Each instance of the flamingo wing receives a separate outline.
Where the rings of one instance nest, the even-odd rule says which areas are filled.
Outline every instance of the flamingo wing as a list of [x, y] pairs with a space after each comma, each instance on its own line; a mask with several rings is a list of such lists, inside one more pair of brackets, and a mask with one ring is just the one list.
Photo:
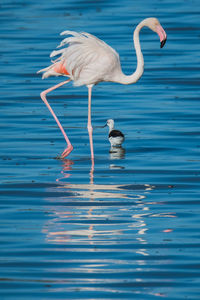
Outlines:
[[[46, 72], [43, 74], [43, 78], [53, 75], [65, 75], [70, 77], [74, 81], [74, 85], [78, 86], [83, 85], [95, 84], [101, 81], [110, 81], [113, 72], [115, 68], [120, 66], [119, 56], [115, 50], [103, 41], [92, 35], [88, 33], [79, 33], [72, 31], [65, 31], [60, 34], [63, 35], [71, 35], [60, 42], [59, 48], [60, 47], [66, 46], [59, 50], [54, 50], [50, 55], [50, 57], [54, 57], [60, 55], [53, 63], [55, 63], [49, 67], [39, 71], [40, 72]], [[59, 68], [62, 72], [58, 72]]]

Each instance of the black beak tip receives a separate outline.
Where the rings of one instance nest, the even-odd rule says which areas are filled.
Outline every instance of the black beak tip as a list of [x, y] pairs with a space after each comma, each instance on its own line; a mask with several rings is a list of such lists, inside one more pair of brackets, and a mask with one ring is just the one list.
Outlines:
[[160, 45], [160, 48], [163, 48], [165, 44], [167, 39], [165, 39], [163, 40], [162, 41]]

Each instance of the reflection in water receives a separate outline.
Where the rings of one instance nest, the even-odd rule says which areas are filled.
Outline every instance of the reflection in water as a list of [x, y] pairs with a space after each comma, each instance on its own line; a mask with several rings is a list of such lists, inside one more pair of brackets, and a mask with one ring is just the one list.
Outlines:
[[125, 157], [125, 149], [122, 147], [111, 147], [109, 152], [110, 154], [110, 158], [111, 160], [118, 159], [124, 159]]
[[[101, 236], [111, 236], [110, 243], [116, 236], [120, 244], [120, 239], [124, 240], [127, 235], [134, 234], [135, 240], [143, 245], [148, 243], [144, 236], [148, 233], [148, 228], [146, 221], [148, 217], [176, 217], [172, 212], [167, 214], [151, 212], [150, 207], [158, 203], [147, 201], [148, 194], [157, 187], [147, 184], [139, 186], [139, 193], [136, 193], [138, 186], [130, 185], [130, 189], [127, 185], [99, 184], [93, 184], [93, 175], [94, 169], [92, 164], [90, 172], [90, 184], [85, 184], [65, 183], [61, 184], [56, 187], [59, 196], [59, 192], [63, 195], [54, 200], [55, 204], [52, 210], [51, 218], [46, 226], [44, 231], [48, 241], [59, 243], [71, 242], [75, 239], [79, 243], [98, 240]], [[63, 162], [62, 178], [69, 179], [74, 162], [68, 159]], [[141, 254], [147, 255], [146, 249], [143, 248], [136, 251]], [[165, 228], [163, 232], [169, 232], [169, 228]], [[67, 192], [65, 197], [62, 192]], [[47, 199], [47, 201], [52, 201], [52, 199]], [[58, 200], [59, 205], [55, 205]], [[123, 235], [123, 239], [118, 237]]]
[[[145, 279], [141, 275], [142, 268], [146, 268], [149, 262], [147, 258], [151, 256], [152, 235], [150, 226], [148, 220], [149, 217], [171, 217], [176, 215], [172, 213], [164, 214], [155, 212], [153, 208], [157, 203], [147, 199], [156, 188], [156, 186], [148, 184], [140, 185], [129, 185], [99, 184], [93, 183], [93, 168], [90, 169], [90, 184], [63, 183], [53, 188], [57, 193], [57, 198], [47, 198], [46, 201], [54, 203], [49, 208], [49, 219], [43, 229], [48, 244], [64, 245], [66, 256], [69, 261], [74, 258], [77, 262], [77, 254], [80, 265], [84, 266], [84, 270], [85, 274], [96, 274], [105, 268], [104, 264], [107, 264], [114, 274], [115, 267], [117, 264], [119, 269], [130, 263], [130, 257], [134, 256], [135, 282], [145, 284]], [[65, 160], [63, 166], [63, 178], [70, 178], [74, 162], [70, 160]], [[73, 273], [82, 272], [76, 264], [69, 270]], [[173, 230], [166, 227], [162, 234], [168, 234]], [[140, 285], [135, 289], [140, 294]], [[159, 292], [153, 294], [159, 297]], [[110, 260], [105, 258], [111, 256]], [[68, 256], [68, 250], [70, 257]]]
[[[147, 230], [146, 224], [143, 218], [145, 214], [135, 213], [139, 210], [147, 210], [147, 207], [141, 201], [145, 199], [146, 195], [139, 194], [129, 195], [126, 190], [123, 189], [123, 186], [113, 185], [83, 184], [72, 184], [69, 183], [56, 187], [61, 191], [65, 190], [71, 194], [71, 197], [62, 198], [62, 202], [70, 203], [70, 206], [58, 206], [55, 205], [52, 211], [51, 219], [45, 227], [44, 231], [46, 235], [47, 241], [59, 243], [70, 243], [74, 241], [82, 244], [88, 241], [90, 244], [100, 240], [104, 242], [101, 237], [106, 237], [106, 242], [113, 242], [116, 238], [120, 242], [120, 239], [124, 240], [124, 236], [129, 235], [133, 226], [133, 231], [136, 232], [136, 240], [142, 244], [146, 243], [144, 236]], [[128, 222], [124, 219], [124, 215], [129, 215], [130, 221]], [[145, 253], [145, 248], [141, 250]], [[143, 236], [142, 238], [138, 238], [138, 236]], [[131, 218], [135, 220], [131, 222]], [[59, 199], [60, 204], [61, 199]]]
[[[148, 233], [149, 229], [146, 221], [150, 217], [175, 217], [174, 213], [165, 214], [161, 213], [154, 214], [150, 207], [158, 203], [148, 200], [148, 195], [157, 187], [149, 184], [140, 185], [138, 190], [138, 185], [135, 186], [135, 191], [133, 185], [129, 185], [99, 184], [95, 184], [93, 181], [94, 166], [92, 165], [90, 171], [90, 184], [62, 183], [56, 187], [57, 193], [61, 192], [61, 196], [53, 200], [55, 204], [51, 210], [51, 216], [43, 231], [46, 235], [46, 240], [51, 243], [70, 244], [75, 242], [80, 244], [84, 243], [91, 245], [97, 243], [123, 243], [123, 241], [131, 239], [137, 243], [141, 244], [141, 248], [135, 249], [135, 253], [144, 256], [149, 255], [148, 250], [143, 246], [148, 244]], [[63, 161], [62, 179], [70, 179], [72, 169], [74, 162], [68, 159]], [[164, 228], [163, 233], [171, 232], [170, 228]], [[124, 152], [122, 148], [118, 148], [120, 154]], [[65, 197], [62, 193], [67, 192]], [[59, 205], [55, 205], [58, 200]], [[140, 259], [140, 263], [145, 264]], [[51, 198], [46, 201], [52, 201]]]
[[[70, 243], [74, 240], [80, 243], [85, 242], [93, 243], [103, 237], [107, 236], [107, 241], [113, 242], [115, 238], [124, 240], [125, 236], [134, 230], [138, 242], [145, 244], [146, 242], [144, 237], [148, 229], [144, 220], [145, 213], [139, 213], [139, 211], [148, 212], [148, 208], [144, 201], [147, 195], [147, 191], [150, 192], [154, 187], [147, 184], [142, 187], [141, 193], [130, 192], [124, 185], [102, 184], [93, 184], [93, 176], [94, 168], [92, 164], [90, 172], [90, 184], [78, 184], [64, 183], [56, 187], [58, 194], [61, 190], [62, 197], [58, 198], [59, 206], [55, 205], [52, 210], [51, 220], [46, 224], [44, 232], [48, 241], [59, 243]], [[74, 162], [68, 159], [63, 161], [63, 165], [62, 178], [69, 179]], [[119, 156], [124, 153], [124, 148], [117, 148]], [[63, 198], [63, 191], [67, 191], [66, 195], [71, 195]], [[62, 203], [67, 203], [67, 208], [59, 204]], [[124, 214], [128, 216], [129, 222], [124, 218]], [[146, 251], [142, 247], [141, 253]], [[53, 201], [56, 203], [55, 198]], [[46, 200], [51, 201], [51, 199]]]
[[[117, 160], [124, 159], [125, 157], [125, 149], [122, 147], [111, 147], [109, 152], [110, 154], [110, 160]], [[110, 169], [124, 169], [124, 166], [114, 165], [116, 164], [110, 164]]]
[[57, 182], [61, 180], [60, 179], [69, 178], [71, 175], [72, 174], [68, 172], [72, 170], [71, 166], [75, 163], [73, 161], [69, 159], [65, 159], [63, 164], [63, 171], [62, 169], [61, 174], [63, 174], [63, 177], [59, 179], [57, 179], [56, 180]]
[[[73, 161], [69, 159], [64, 159], [63, 162], [63, 170], [61, 171], [62, 177], [55, 180], [58, 182], [62, 179], [66, 179], [70, 177], [71, 175], [70, 171], [72, 170], [72, 165], [74, 165], [74, 161]], [[111, 160], [115, 160], [124, 159], [125, 157], [125, 149], [122, 147], [111, 147], [109, 152], [110, 154], [110, 158]], [[94, 160], [95, 159], [91, 160], [91, 166], [89, 175], [90, 179], [90, 184], [93, 184], [94, 178]], [[110, 169], [124, 169], [124, 167], [123, 166], [119, 166], [112, 164], [110, 165]]]

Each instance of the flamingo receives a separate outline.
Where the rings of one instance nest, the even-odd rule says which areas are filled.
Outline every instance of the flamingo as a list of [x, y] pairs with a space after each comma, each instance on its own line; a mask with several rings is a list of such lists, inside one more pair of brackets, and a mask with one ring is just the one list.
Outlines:
[[52, 61], [52, 64], [46, 68], [40, 70], [36, 73], [43, 73], [42, 79], [47, 78], [50, 76], [64, 76], [69, 78], [56, 85], [45, 90], [40, 94], [41, 98], [44, 102], [53, 116], [65, 139], [67, 144], [67, 147], [61, 155], [60, 159], [63, 159], [70, 154], [73, 149], [73, 147], [60, 122], [46, 99], [46, 94], [73, 80], [74, 86], [79, 86], [86, 85], [88, 89], [88, 120], [87, 127], [89, 135], [91, 158], [92, 162], [94, 162], [93, 140], [92, 135], [93, 128], [91, 122], [91, 105], [92, 87], [100, 82], [113, 82], [123, 84], [129, 84], [136, 83], [142, 75], [144, 70], [144, 60], [140, 45], [139, 34], [141, 29], [146, 26], [158, 34], [160, 41], [160, 47], [162, 48], [165, 44], [167, 36], [165, 31], [157, 18], [146, 18], [138, 24], [134, 31], [133, 37], [134, 45], [136, 51], [137, 63], [136, 69], [132, 75], [125, 75], [122, 70], [118, 53], [111, 47], [103, 41], [91, 34], [84, 32], [80, 33], [66, 30], [60, 34], [70, 36], [61, 41], [60, 45], [56, 48], [67, 46], [59, 50], [54, 50], [50, 55], [50, 57], [54, 57], [60, 55], [56, 60]]

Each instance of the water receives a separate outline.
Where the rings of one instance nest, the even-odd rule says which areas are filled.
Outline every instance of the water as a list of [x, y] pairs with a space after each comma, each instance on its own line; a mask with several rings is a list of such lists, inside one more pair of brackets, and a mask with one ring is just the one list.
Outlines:
[[[0, 295], [3, 300], [43, 299], [85, 299], [89, 300], [104, 299], [200, 299], [200, 288], [199, 183], [200, 179], [199, 80], [199, 32], [200, 28], [199, 15], [200, 4], [198, 0], [179, 1], [107, 1], [18, 1], [2, 0], [0, 13], [1, 61], [0, 75], [1, 133], [0, 144], [1, 183], [0, 274]], [[157, 36], [145, 28], [141, 34], [141, 41], [145, 62], [145, 73], [136, 85], [124, 86], [110, 83], [100, 84], [94, 88], [92, 106], [92, 118], [94, 129], [95, 170], [91, 166], [87, 129], [87, 89], [83, 87], [75, 88], [70, 84], [51, 93], [48, 98], [64, 127], [68, 131], [74, 150], [66, 160], [53, 159], [64, 150], [65, 142], [54, 121], [39, 96], [41, 91], [59, 82], [60, 78], [52, 78], [42, 81], [36, 71], [49, 65], [49, 54], [61, 41], [59, 34], [62, 30], [88, 31], [103, 39], [119, 52], [124, 72], [130, 75], [136, 64], [132, 43], [132, 31], [140, 20], [154, 15], [159, 18], [168, 35], [168, 40], [164, 48], [160, 50]], [[109, 153], [107, 130], [95, 127], [103, 125], [108, 118], [115, 118], [116, 128], [122, 130], [126, 137], [122, 150], [117, 153]]]

